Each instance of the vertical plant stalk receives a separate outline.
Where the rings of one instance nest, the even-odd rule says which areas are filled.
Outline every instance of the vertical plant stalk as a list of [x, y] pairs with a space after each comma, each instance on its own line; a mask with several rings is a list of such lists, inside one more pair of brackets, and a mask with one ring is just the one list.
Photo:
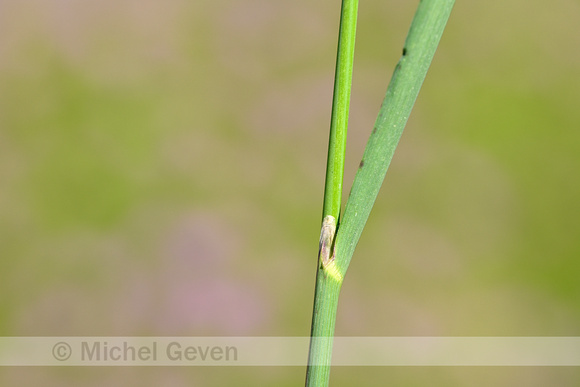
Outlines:
[[330, 130], [323, 210], [323, 219], [327, 216], [332, 216], [335, 220], [339, 219], [341, 204], [346, 142], [353, 67], [356, 27], [358, 4], [358, 0], [343, 0], [342, 2], [336, 65]]
[[336, 66], [329, 141], [322, 221], [312, 323], [311, 328], [311, 338], [306, 379], [306, 386], [327, 386], [329, 377], [332, 347], [339, 291], [342, 284], [342, 278], [336, 269], [333, 252], [334, 238], [340, 216], [346, 142], [353, 67], [356, 26], [358, 7], [358, 0], [342, 0]]
[[327, 386], [329, 380], [333, 338], [339, 293], [345, 275], [356, 246], [377, 196], [394, 153], [431, 62], [454, 4], [454, 0], [421, 0], [411, 25], [403, 50], [403, 54], [396, 67], [357, 173], [346, 204], [344, 216], [339, 220], [350, 92], [358, 2], [354, 0], [343, 0], [342, 6], [329, 147], [322, 226], [319, 249], [319, 257], [317, 273], [306, 386]]

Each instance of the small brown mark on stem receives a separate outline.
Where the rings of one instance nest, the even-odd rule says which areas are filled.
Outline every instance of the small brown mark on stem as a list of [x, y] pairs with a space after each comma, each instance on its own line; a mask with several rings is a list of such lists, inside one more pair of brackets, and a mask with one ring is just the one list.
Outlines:
[[326, 267], [334, 259], [333, 250], [333, 246], [334, 238], [336, 230], [336, 221], [334, 217], [328, 214], [323, 220], [319, 244], [319, 260], [323, 267]]

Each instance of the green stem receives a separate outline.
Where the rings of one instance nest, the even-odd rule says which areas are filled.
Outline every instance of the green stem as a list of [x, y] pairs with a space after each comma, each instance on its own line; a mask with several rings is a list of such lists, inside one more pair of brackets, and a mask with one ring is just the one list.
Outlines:
[[325, 275], [324, 270], [318, 269], [317, 275], [314, 306], [312, 324], [310, 348], [306, 378], [306, 386], [327, 386], [329, 380], [332, 349], [332, 341], [334, 334], [338, 299], [342, 282], [335, 279], [334, 277]]
[[358, 0], [343, 0], [342, 3], [336, 66], [329, 141], [323, 211], [323, 218], [328, 215], [332, 216], [338, 221], [341, 206], [346, 140], [352, 79]]
[[[342, 278], [335, 275], [336, 271], [333, 260], [328, 266], [329, 254], [332, 250], [335, 227], [340, 215], [347, 130], [352, 79], [358, 0], [343, 0], [341, 10], [331, 121], [323, 209], [323, 225], [322, 229], [314, 301], [310, 348], [306, 380], [306, 386], [327, 386], [330, 372], [332, 345], [338, 300]], [[332, 225], [325, 236], [325, 222], [330, 216]]]
[[410, 28], [403, 50], [403, 55], [397, 65], [355, 178], [343, 217], [339, 219], [340, 213], [343, 172], [352, 72], [358, 0], [343, 0], [342, 7], [328, 156], [322, 227], [316, 283], [306, 386], [328, 386], [335, 323], [340, 289], [354, 250], [373, 206], [398, 142], [423, 82], [454, 4], [454, 0], [421, 0]]

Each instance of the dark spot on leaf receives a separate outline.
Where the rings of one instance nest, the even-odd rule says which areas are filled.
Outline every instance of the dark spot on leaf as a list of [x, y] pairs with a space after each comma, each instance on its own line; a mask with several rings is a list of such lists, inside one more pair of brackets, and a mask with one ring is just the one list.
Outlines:
[[372, 134], [375, 134], [377, 131], [377, 127], [375, 126], [372, 131]]
[[359, 169], [361, 169], [364, 165], [364, 160], [361, 160], [360, 164], [359, 165]]
[[405, 56], [406, 56], [407, 52], [407, 49], [405, 48], [403, 48], [402, 55]]

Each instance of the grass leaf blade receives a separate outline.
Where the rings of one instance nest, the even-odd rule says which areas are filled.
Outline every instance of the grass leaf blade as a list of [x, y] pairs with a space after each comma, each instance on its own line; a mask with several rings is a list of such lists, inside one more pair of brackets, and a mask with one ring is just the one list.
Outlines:
[[453, 6], [455, 0], [422, 0], [416, 12], [405, 43], [402, 56], [396, 67], [373, 130], [365, 149], [361, 163], [355, 177], [343, 216], [338, 226], [335, 245], [336, 253], [336, 263], [341, 274], [345, 274], [363, 229], [373, 206], [402, 133], [434, 55]]

